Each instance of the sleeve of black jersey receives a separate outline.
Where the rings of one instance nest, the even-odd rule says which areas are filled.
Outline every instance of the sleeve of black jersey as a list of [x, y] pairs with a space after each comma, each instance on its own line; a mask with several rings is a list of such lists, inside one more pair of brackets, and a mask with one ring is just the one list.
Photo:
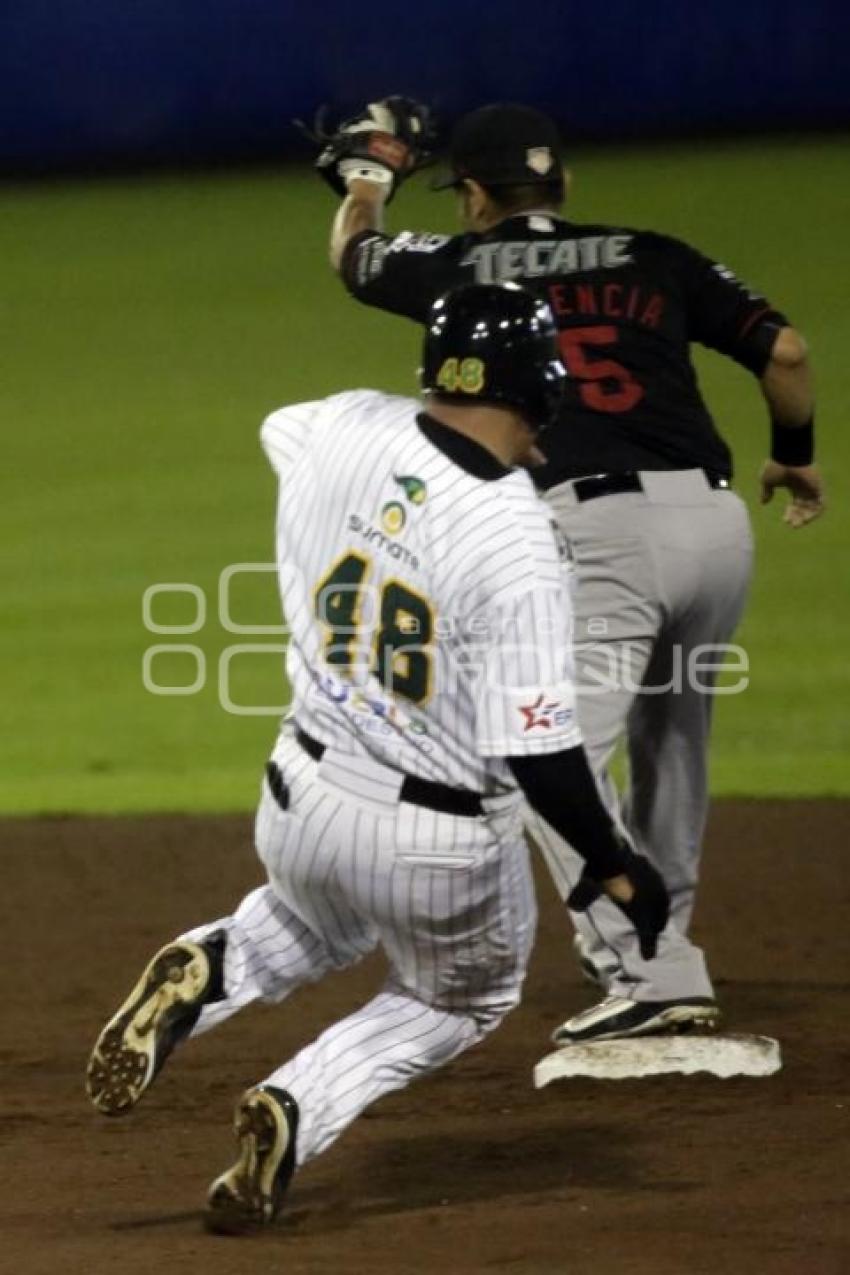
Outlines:
[[683, 242], [673, 239], [663, 239], [685, 300], [689, 338], [730, 357], [759, 377], [764, 372], [778, 331], [789, 324], [787, 318], [764, 297], [750, 289], [727, 267], [706, 257]]
[[343, 254], [340, 271], [344, 284], [353, 297], [364, 303], [424, 323], [433, 300], [463, 280], [458, 269], [459, 255], [456, 239], [434, 234], [404, 232], [394, 237], [375, 231], [361, 231], [349, 240]]

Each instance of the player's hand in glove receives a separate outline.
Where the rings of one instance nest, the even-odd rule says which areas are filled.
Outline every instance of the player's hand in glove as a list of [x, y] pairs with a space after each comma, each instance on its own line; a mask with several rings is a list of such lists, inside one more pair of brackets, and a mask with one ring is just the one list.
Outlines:
[[791, 498], [784, 511], [783, 521], [793, 529], [801, 528], [824, 513], [825, 503], [824, 483], [817, 465], [791, 466], [769, 459], [763, 465], [760, 476], [762, 505], [769, 503], [777, 489], [784, 488], [790, 492]]
[[623, 873], [598, 883], [584, 873], [567, 899], [568, 906], [575, 911], [583, 911], [603, 893], [613, 901], [630, 920], [638, 936], [641, 955], [644, 960], [652, 960], [656, 954], [658, 937], [666, 926], [669, 918], [669, 896], [661, 876], [649, 860], [628, 850]]
[[428, 108], [412, 99], [400, 96], [392, 96], [368, 105], [362, 113], [342, 123], [332, 133], [325, 129], [325, 111], [319, 111], [312, 130], [301, 128], [311, 139], [322, 147], [315, 164], [317, 170], [337, 194], [344, 196], [353, 180], [369, 181], [384, 189], [387, 203], [405, 178], [429, 161], [433, 140], [433, 132]]

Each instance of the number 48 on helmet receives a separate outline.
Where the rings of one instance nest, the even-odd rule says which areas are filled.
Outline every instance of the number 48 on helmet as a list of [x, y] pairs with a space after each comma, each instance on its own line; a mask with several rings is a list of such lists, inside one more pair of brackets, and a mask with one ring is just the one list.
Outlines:
[[469, 284], [456, 289], [437, 299], [431, 308], [423, 348], [421, 383], [423, 391], [452, 401], [470, 403], [479, 402], [513, 407], [538, 434], [555, 422], [561, 404], [567, 373], [559, 355], [555, 325], [548, 304], [514, 283], [499, 285]]

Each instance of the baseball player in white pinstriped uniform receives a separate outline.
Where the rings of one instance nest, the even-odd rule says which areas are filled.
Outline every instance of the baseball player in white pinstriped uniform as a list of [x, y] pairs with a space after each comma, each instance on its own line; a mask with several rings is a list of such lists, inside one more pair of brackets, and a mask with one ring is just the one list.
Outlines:
[[654, 869], [622, 843], [598, 797], [574, 722], [571, 654], [563, 636], [569, 608], [566, 571], [546, 509], [519, 463], [531, 457], [535, 432], [553, 416], [564, 380], [547, 307], [518, 288], [472, 286], [438, 302], [425, 344], [423, 378], [429, 411], [413, 401], [360, 390], [274, 412], [263, 425], [262, 444], [280, 479], [276, 546], [289, 633], [288, 666], [294, 708], [273, 749], [256, 821], [256, 846], [269, 880], [245, 898], [233, 915], [191, 931], [159, 952], [97, 1041], [87, 1073], [90, 1097], [105, 1114], [122, 1114], [135, 1104], [179, 1040], [213, 1027], [253, 1000], [279, 1001], [298, 986], [351, 963], [381, 944], [390, 969], [382, 991], [242, 1096], [236, 1110], [239, 1159], [210, 1189], [206, 1222], [215, 1231], [242, 1231], [272, 1220], [294, 1168], [322, 1152], [369, 1103], [445, 1063], [483, 1037], [517, 1004], [534, 932], [535, 903], [520, 819], [520, 788], [585, 854], [590, 878], [633, 918], [650, 952], [667, 919], [667, 896]]

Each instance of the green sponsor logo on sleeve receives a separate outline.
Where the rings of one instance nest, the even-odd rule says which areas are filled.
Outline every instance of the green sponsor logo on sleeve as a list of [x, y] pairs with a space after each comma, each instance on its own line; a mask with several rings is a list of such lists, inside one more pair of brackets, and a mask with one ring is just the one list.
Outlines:
[[421, 505], [425, 502], [427, 495], [427, 488], [425, 483], [416, 476], [408, 475], [394, 475], [394, 479], [403, 489], [408, 500], [415, 505]]

